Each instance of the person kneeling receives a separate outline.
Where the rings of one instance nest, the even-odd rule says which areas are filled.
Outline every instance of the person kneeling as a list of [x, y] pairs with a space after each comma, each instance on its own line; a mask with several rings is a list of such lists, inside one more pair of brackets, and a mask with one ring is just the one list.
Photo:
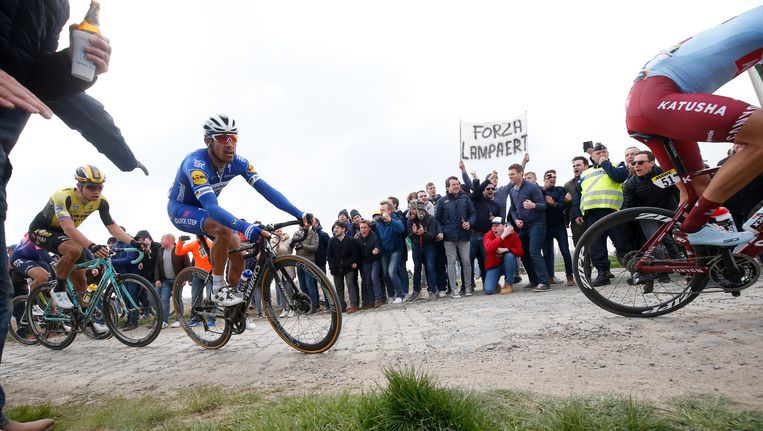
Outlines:
[[484, 235], [483, 240], [486, 252], [485, 266], [486, 270], [485, 283], [483, 287], [485, 295], [493, 294], [497, 288], [499, 279], [503, 274], [505, 283], [501, 289], [500, 294], [509, 294], [514, 291], [510, 282], [514, 280], [517, 267], [517, 262], [516, 258], [523, 256], [523, 250], [519, 236], [515, 233], [511, 225], [504, 225], [501, 217], [494, 217], [491, 226], [491, 230]]

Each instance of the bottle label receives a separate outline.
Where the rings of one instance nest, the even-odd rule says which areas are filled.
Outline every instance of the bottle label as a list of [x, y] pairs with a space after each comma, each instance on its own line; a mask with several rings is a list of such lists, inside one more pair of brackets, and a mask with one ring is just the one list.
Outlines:
[[757, 212], [743, 225], [744, 229], [750, 231], [759, 232], [762, 224], [763, 226], [763, 213]]

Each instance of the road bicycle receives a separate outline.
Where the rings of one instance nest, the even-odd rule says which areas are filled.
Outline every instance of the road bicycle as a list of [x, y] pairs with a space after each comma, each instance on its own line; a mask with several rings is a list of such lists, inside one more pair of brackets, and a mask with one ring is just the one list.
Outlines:
[[78, 332], [90, 332], [98, 338], [108, 337], [108, 334], [98, 334], [93, 324], [102, 318], [112, 335], [125, 345], [136, 347], [141, 347], [149, 344], [157, 337], [161, 329], [162, 319], [162, 310], [160, 298], [152, 283], [137, 274], [117, 274], [112, 266], [111, 259], [117, 251], [133, 252], [137, 250], [139, 257], [131, 262], [136, 265], [143, 257], [142, 251], [135, 248], [119, 248], [110, 250], [110, 256], [106, 258], [97, 258], [75, 265], [75, 269], [83, 269], [104, 268], [96, 289], [87, 303], [81, 301], [70, 280], [67, 280], [66, 290], [74, 306], [71, 310], [60, 310], [52, 304], [50, 293], [56, 284], [56, 280], [40, 284], [30, 291], [26, 309], [30, 328], [42, 345], [54, 350], [60, 350], [71, 344]]
[[[305, 353], [318, 353], [326, 351], [334, 345], [340, 333], [342, 323], [340, 302], [335, 289], [323, 272], [312, 262], [302, 257], [294, 255], [276, 256], [273, 246], [264, 238], [256, 243], [245, 245], [228, 253], [244, 253], [245, 258], [256, 257], [252, 276], [242, 288], [243, 303], [230, 307], [222, 307], [211, 300], [212, 274], [197, 267], [186, 268], [179, 272], [173, 285], [173, 301], [178, 321], [188, 336], [199, 345], [207, 349], [219, 349], [227, 343], [233, 334], [241, 334], [246, 330], [247, 311], [258, 289], [264, 314], [272, 327], [282, 340], [295, 349]], [[298, 269], [305, 272], [306, 276], [315, 279], [318, 296], [311, 297], [306, 286], [297, 286], [290, 272]], [[270, 233], [280, 228], [301, 224], [300, 220], [259, 227]], [[200, 237], [200, 244], [206, 247], [206, 242]]]
[[[655, 135], [635, 134], [631, 137], [644, 141], [658, 139], [664, 145], [675, 168], [652, 178], [653, 183], [662, 188], [675, 186], [679, 180], [686, 185], [688, 199], [674, 211], [650, 207], [638, 207], [617, 211], [603, 218], [588, 228], [579, 241], [573, 255], [574, 274], [578, 285], [587, 298], [600, 307], [615, 314], [631, 317], [653, 317], [673, 312], [685, 306], [704, 293], [730, 293], [735, 297], [758, 280], [761, 272], [756, 258], [763, 250], [763, 232], [748, 243], [737, 247], [691, 246], [680, 228], [681, 221], [699, 198], [691, 183], [695, 177], [714, 173], [718, 167], [687, 173], [673, 141], [669, 138]], [[626, 243], [615, 245], [611, 238], [607, 243], [608, 257], [613, 266], [611, 283], [594, 287], [592, 276], [593, 261], [591, 254], [592, 245], [601, 237], [616, 230], [620, 232], [620, 238], [627, 238]]]

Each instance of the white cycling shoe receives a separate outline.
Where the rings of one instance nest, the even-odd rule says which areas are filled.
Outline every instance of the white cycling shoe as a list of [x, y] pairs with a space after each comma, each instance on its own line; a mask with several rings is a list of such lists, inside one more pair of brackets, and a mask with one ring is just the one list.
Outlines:
[[687, 240], [692, 245], [704, 245], [724, 247], [731, 247], [746, 243], [755, 238], [754, 234], [746, 231], [736, 232], [731, 232], [715, 224], [709, 223], [703, 226], [699, 231], [692, 233], [687, 233]]
[[66, 293], [67, 292], [61, 292], [51, 291], [51, 297], [53, 300], [53, 305], [60, 309], [69, 310], [74, 308], [73, 304]]
[[226, 287], [221, 287], [217, 292], [213, 292], [212, 296], [212, 300], [216, 303], [225, 307], [233, 306], [239, 304], [243, 302], [243, 298], [239, 296], [235, 295], [233, 289]]
[[104, 324], [93, 322], [92, 324], [94, 329], [96, 333], [101, 334], [103, 334], [109, 331], [109, 328]]

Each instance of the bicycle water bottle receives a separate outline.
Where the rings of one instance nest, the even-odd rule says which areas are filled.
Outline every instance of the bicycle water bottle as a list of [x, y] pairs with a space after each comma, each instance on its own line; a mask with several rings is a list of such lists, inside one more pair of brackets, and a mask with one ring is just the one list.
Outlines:
[[711, 218], [712, 222], [718, 225], [724, 229], [730, 232], [737, 232], [736, 226], [734, 222], [733, 218], [728, 209], [724, 207], [719, 207], [711, 214]]
[[95, 284], [89, 284], [87, 287], [85, 294], [83, 297], [83, 302], [85, 303], [89, 303], [89, 302], [92, 298], [93, 294], [97, 289], [97, 285]]
[[247, 283], [251, 278], [253, 274], [253, 273], [250, 269], [246, 269], [242, 272], [241, 277], [238, 286], [238, 291], [242, 293], [245, 289]]
[[762, 230], [761, 227], [763, 224], [763, 207], [759, 209], [744, 223], [743, 228], [745, 230], [753, 233], [757, 235]]

